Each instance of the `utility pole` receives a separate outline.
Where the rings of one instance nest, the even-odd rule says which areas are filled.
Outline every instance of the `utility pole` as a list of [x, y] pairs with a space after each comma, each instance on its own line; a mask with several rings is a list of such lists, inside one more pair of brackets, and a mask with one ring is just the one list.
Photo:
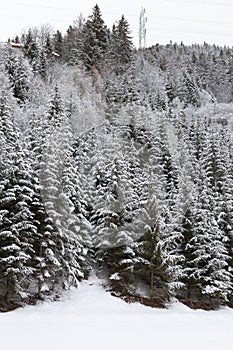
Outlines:
[[139, 49], [145, 48], [146, 46], [146, 26], [147, 20], [144, 8], [141, 8], [139, 20]]

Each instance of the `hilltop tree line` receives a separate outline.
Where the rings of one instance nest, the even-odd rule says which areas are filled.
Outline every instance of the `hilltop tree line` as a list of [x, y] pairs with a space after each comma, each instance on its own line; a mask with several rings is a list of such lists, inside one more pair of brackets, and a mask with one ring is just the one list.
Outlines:
[[56, 300], [64, 289], [76, 286], [95, 269], [109, 291], [127, 301], [137, 301], [157, 307], [165, 307], [175, 298], [194, 308], [214, 309], [224, 305], [233, 306], [233, 149], [232, 136], [233, 114], [233, 48], [205, 44], [188, 46], [171, 42], [167, 45], [160, 45], [138, 50], [133, 46], [129, 25], [124, 16], [108, 29], [97, 4], [88, 18], [79, 17], [63, 36], [60, 31], [54, 32], [48, 27], [32, 28], [12, 41], [23, 44], [21, 49], [2, 48], [0, 54], [0, 297], [0, 310], [6, 311], [21, 305], [49, 298]]

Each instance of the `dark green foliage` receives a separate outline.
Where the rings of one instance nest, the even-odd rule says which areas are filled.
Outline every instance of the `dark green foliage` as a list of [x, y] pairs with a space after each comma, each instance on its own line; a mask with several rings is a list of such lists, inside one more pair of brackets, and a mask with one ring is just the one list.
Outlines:
[[39, 48], [33, 36], [32, 31], [30, 28], [27, 33], [23, 36], [23, 45], [24, 43], [23, 51], [25, 55], [29, 60], [32, 65], [34, 65], [37, 58], [39, 52]]
[[14, 97], [20, 102], [25, 102], [28, 97], [28, 94], [30, 86], [31, 74], [32, 76], [31, 68], [28, 63], [28, 62], [24, 60], [23, 56], [20, 54], [16, 54], [13, 52], [9, 52], [6, 58], [5, 63], [5, 69], [9, 77], [9, 78], [13, 92]]
[[57, 32], [54, 34], [53, 39], [54, 52], [58, 54], [61, 59], [63, 56], [63, 45], [64, 39], [61, 32], [58, 29]]
[[77, 48], [74, 47], [74, 55], [76, 55], [77, 59], [83, 62], [87, 69], [95, 68], [100, 69], [102, 65], [105, 53], [106, 53], [108, 42], [107, 28], [105, 25], [98, 5], [95, 5], [92, 14], [84, 24], [81, 30], [81, 35], [79, 39], [77, 44]]
[[108, 56], [110, 65], [113, 65], [113, 69], [115, 70], [117, 74], [124, 71], [128, 66], [132, 59], [133, 47], [132, 39], [130, 35], [130, 31], [128, 23], [123, 14], [121, 18], [117, 23], [117, 24], [113, 26], [112, 31], [110, 35], [110, 40]]
[[151, 302], [153, 302], [159, 306], [163, 305], [164, 306], [169, 302], [171, 294], [169, 288], [169, 282], [170, 278], [166, 264], [161, 250], [162, 250], [161, 240], [159, 232], [159, 221], [157, 220], [152, 227], [148, 227], [148, 231], [141, 237], [138, 243], [138, 262], [136, 265], [136, 273], [140, 279], [144, 282], [147, 287], [148, 292], [148, 296]]

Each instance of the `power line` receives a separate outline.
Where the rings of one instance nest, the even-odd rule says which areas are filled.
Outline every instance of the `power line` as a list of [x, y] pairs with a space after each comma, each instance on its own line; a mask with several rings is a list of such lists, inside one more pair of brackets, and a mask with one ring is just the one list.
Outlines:
[[156, 16], [152, 16], [149, 18], [163, 19], [174, 20], [188, 22], [196, 22], [211, 23], [228, 24], [233, 25], [233, 22], [220, 21], [214, 20], [195, 19], [190, 19], [175, 17], [170, 17]]
[[[164, 2], [177, 3], [193, 4], [205, 4], [209, 5], [228, 6], [233, 6], [233, 3], [227, 2], [216, 2], [203, 0], [163, 0]], [[23, 6], [32, 7], [42, 8], [49, 9], [63, 10], [70, 11], [77, 11], [77, 8], [70, 8], [64, 7], [52, 6], [36, 4], [22, 2], [20, 3], [14, 3], [14, 6], [18, 6], [19, 7]], [[9, 5], [9, 1], [1, 1], [1, 5], [4, 4], [5, 4]], [[132, 16], [136, 16], [138, 15], [134, 15]]]
[[173, 32], [178, 33], [184, 33], [201, 34], [210, 35], [227, 36], [233, 36], [233, 33], [224, 33], [210, 32], [196, 31], [180, 30], [172, 30], [160, 29], [148, 28], [149, 31], [164, 32], [175, 33]]
[[[25, 19], [29, 19], [32, 17], [28, 16], [29, 17], [18, 15], [20, 16], [14, 15], [4, 15], [2, 20], [3, 20], [7, 19], [6, 20], [10, 18], [16, 18]], [[53, 19], [52, 22], [65, 23], [69, 23], [71, 22], [67, 20], [67, 21], [57, 19]], [[35, 20], [44, 21], [44, 18], [34, 17], [33, 16], [33, 21]]]
[[[184, 33], [201, 34], [212, 35], [229, 36], [233, 36], [233, 33], [228, 33], [210, 32], [198, 31], [178, 30], [172, 30], [153, 28], [148, 28], [147, 30], [151, 31], [164, 32], [171, 32], [169, 33], [175, 32]], [[181, 18], [171, 17], [152, 16], [149, 18], [162, 19], [170, 20], [185, 21], [191, 21], [186, 19]], [[21, 16], [13, 15], [6, 15], [8, 16], [4, 16], [4, 19], [10, 18], [14, 18], [29, 19], [30, 17]], [[67, 21], [57, 19], [53, 19], [52, 23], [53, 22], [58, 23], [63, 23], [69, 25], [71, 21], [67, 20]], [[210, 23], [224, 23], [221, 21], [214, 21], [196, 20], [191, 20], [194, 22], [198, 22], [198, 21]], [[37, 17], [33, 17], [33, 20], [38, 20], [43, 21], [44, 19]], [[229, 24], [233, 24], [233, 22], [225, 22]], [[132, 26], [132, 28], [136, 28], [136, 26]]]
[[[24, 6], [27, 7], [40, 8], [56, 10], [69, 11], [74, 12], [72, 11], [77, 11], [77, 9], [72, 8], [68, 8], [53, 6], [44, 5], [28, 3], [17, 3], [13, 5], [16, 6], [20, 7]], [[10, 5], [8, 4], [10, 3], [6, 1], [2, 2], [1, 0], [1, 5], [4, 4]]]
[[[195, 19], [190, 19], [178, 17], [157, 16], [152, 16], [150, 15], [146, 17], [148, 18], [146, 19], [161, 19], [174, 20], [188, 22], [194, 22], [199, 23], [197, 22], [209, 23], [213, 23], [226, 24], [233, 25], [233, 22], [222, 21], [216, 20]], [[136, 14], [126, 14], [127, 17], [138, 17], [138, 15]], [[110, 12], [105, 12], [105, 14], [112, 15], [116, 15], [116, 13]], [[171, 0], [163, 0], [166, 1], [173, 1]]]
[[[228, 24], [232, 25], [233, 23], [233, 22], [220, 21], [216, 20], [195, 19], [190, 19], [178, 17], [174, 17], [156, 16], [149, 16], [150, 18], [159, 19], [177, 20], [178, 21], [193, 22], [214, 23], [224, 24]], [[72, 11], [72, 12], [77, 10], [78, 9], [63, 7], [51, 6], [43, 5], [39, 5], [27, 3], [19, 3], [15, 5], [22, 6], [28, 6], [36, 8], [54, 9], [59, 10]], [[226, 4], [232, 6], [233, 6], [233, 4], [227, 3], [218, 3], [206, 1], [187, 1], [189, 2], [182, 0], [162, 0], [166, 2], [187, 3], [197, 3], [216, 4], [220, 4], [218, 5]], [[103, 11], [105, 14], [110, 15], [119, 15], [115, 12], [107, 12]], [[127, 14], [127, 17], [138, 17], [138, 14]], [[2, 3], [8, 4], [10, 4], [9, 3], [5, 1]], [[67, 22], [65, 21], [59, 20], [59, 22]], [[12, 17], [12, 14], [7, 16]], [[16, 16], [19, 17], [23, 18], [21, 17], [23, 16]], [[27, 17], [23, 17], [24, 18], [29, 18]], [[6, 17], [5, 15], [4, 18]]]
[[[233, 25], [233, 22], [220, 21], [214, 20], [195, 19], [190, 19], [175, 17], [154, 16], [149, 16], [149, 18], [154, 19], [160, 19], [176, 21], [188, 22], [192, 22], [196, 23], [200, 22], [205, 23], [211, 23], [226, 24]], [[26, 19], [30, 18], [30, 16], [26, 17], [26, 16], [9, 15], [9, 13], [6, 17], [6, 15], [3, 15], [3, 19], [6, 18], [22, 18]], [[67, 21], [53, 19], [53, 22], [60, 22], [67, 23]], [[137, 17], [137, 15], [131, 14], [126, 16], [130, 17]], [[42, 20], [44, 19], [40, 18], [33, 17], [33, 19], [38, 19]], [[107, 13], [105, 14], [116, 15], [113, 13]], [[148, 20], [148, 17], [147, 18]]]
[[181, 3], [185, 3], [186, 5], [189, 4], [197, 4], [212, 5], [223, 6], [221, 5], [226, 6], [233, 6], [233, 4], [232, 3], [224, 2], [216, 2], [204, 1], [206, 0], [202, 1], [192, 1], [176, 0], [163, 0], [164, 2]]
[[[233, 25], [233, 22], [227, 22], [215, 20], [195, 19], [190, 19], [179, 17], [157, 16], [149, 16], [149, 19], [160, 19], [170, 21], [175, 21], [203, 23], [213, 23], [226, 24]], [[166, 32], [186, 33], [199, 34], [211, 35], [226, 36], [233, 36], [233, 33], [224, 33], [212, 32], [185, 30], [175, 30], [148, 28], [149, 31]], [[75, 11], [71, 8], [56, 8], [58, 7], [40, 5], [21, 3], [20, 6], [24, 6], [39, 7], [49, 9], [56, 9], [60, 10]], [[31, 16], [20, 16], [8, 14], [2, 16], [3, 20], [9, 18], [18, 18], [29, 19]], [[69, 25], [71, 21], [67, 20], [67, 21], [56, 19], [52, 19], [52, 23], [63, 23]], [[169, 2], [179, 2], [184, 3], [182, 2], [188, 3], [181, 0], [163, 0]], [[198, 1], [195, 3], [205, 3], [212, 4], [212, 2], [206, 1]], [[128, 14], [127, 17], [138, 17], [138, 15], [134, 14]], [[117, 15], [116, 12], [105, 12], [105, 14]], [[37, 18], [33, 17], [33, 20], [37, 20], [44, 21], [44, 18]], [[136, 26], [132, 26], [132, 28], [136, 28]], [[192, 1], [188, 1], [191, 3]]]

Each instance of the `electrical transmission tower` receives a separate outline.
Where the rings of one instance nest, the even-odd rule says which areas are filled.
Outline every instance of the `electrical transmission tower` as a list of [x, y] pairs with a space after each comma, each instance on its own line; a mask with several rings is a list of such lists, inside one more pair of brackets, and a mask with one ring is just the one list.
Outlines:
[[146, 46], [146, 26], [147, 20], [144, 7], [143, 9], [142, 7], [141, 9], [139, 21], [139, 49], [145, 48]]

